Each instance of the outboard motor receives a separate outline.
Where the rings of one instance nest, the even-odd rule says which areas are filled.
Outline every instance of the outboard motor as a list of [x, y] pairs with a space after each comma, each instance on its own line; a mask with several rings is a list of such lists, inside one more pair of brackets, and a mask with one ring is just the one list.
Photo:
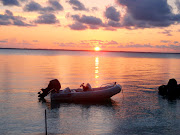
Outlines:
[[43, 98], [49, 94], [52, 90], [54, 90], [58, 92], [61, 88], [61, 84], [60, 83], [57, 79], [54, 79], [50, 81], [47, 88], [44, 89], [40, 89], [42, 90], [42, 93], [40, 92], [37, 93], [39, 94], [38, 97]]

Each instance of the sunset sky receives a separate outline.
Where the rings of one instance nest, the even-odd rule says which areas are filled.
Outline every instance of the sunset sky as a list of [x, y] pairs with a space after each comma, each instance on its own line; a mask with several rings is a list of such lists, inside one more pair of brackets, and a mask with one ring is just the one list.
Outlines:
[[176, 52], [180, 53], [180, 0], [0, 0], [0, 48], [27, 48], [50, 49], [62, 49], [85, 50], [92, 50], [96, 47], [100, 47], [101, 50], [118, 51], [134, 51], [157, 52]]

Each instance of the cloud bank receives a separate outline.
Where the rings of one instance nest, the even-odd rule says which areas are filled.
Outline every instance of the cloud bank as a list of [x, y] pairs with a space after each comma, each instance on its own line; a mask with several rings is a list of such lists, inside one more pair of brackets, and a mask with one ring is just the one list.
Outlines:
[[109, 19], [117, 22], [120, 21], [120, 12], [116, 10], [113, 6], [109, 6], [111, 7], [106, 8], [105, 14], [106, 18], [108, 18]]
[[38, 3], [34, 1], [32, 1], [25, 5], [24, 10], [24, 11], [31, 12], [39, 12], [41, 13], [48, 12], [46, 13], [58, 11], [63, 11], [64, 8], [63, 7], [59, 2], [60, 1], [54, 0], [49, 0], [48, 2], [49, 6], [44, 7], [42, 6]]
[[54, 24], [59, 23], [59, 19], [58, 21], [56, 17], [54, 14], [43, 14], [39, 16], [34, 22], [40, 24]]
[[76, 12], [77, 10], [81, 11], [84, 10], [85, 11], [89, 9], [86, 9], [84, 4], [77, 0], [69, 0], [68, 2]]
[[[137, 29], [152, 28], [167, 27], [171, 25], [176, 25], [180, 23], [180, 0], [175, 0], [175, 5], [178, 13], [173, 13], [172, 7], [169, 5], [167, 0], [114, 0], [115, 3], [114, 6], [107, 6], [104, 10], [99, 11], [97, 7], [88, 7], [79, 0], [67, 0], [66, 3], [70, 5], [74, 11], [71, 16], [73, 22], [66, 24], [70, 29], [75, 30], [98, 29], [111, 30], [115, 30], [124, 28], [129, 29]], [[66, 14], [66, 7], [60, 3], [60, 0], [48, 0], [44, 2], [38, 3], [38, 0], [0, 0], [0, 3], [2, 3], [2, 6], [8, 7], [9, 6], [18, 6], [18, 8], [22, 8], [23, 11], [28, 12], [35, 12], [38, 14], [36, 19], [31, 21], [31, 24], [25, 22], [25, 18], [21, 17], [13, 17], [6, 14], [1, 14], [1, 21], [1, 25], [5, 25], [28, 26], [28, 25], [35, 26], [33, 23], [44, 24], [55, 24], [60, 22], [56, 17], [59, 12]], [[101, 12], [101, 17], [96, 15], [96, 12]], [[4, 21], [2, 18], [5, 18]]]
[[[69, 25], [69, 26], [72, 30], [84, 30], [89, 28], [92, 29], [98, 29], [101, 25], [102, 27], [103, 23], [101, 19], [93, 16], [89, 16], [83, 15], [82, 16], [78, 15], [73, 15], [71, 16], [74, 21], [75, 21], [74, 24]], [[82, 29], [81, 28], [82, 26]]]
[[0, 14], [0, 25], [9, 25], [24, 26], [34, 26], [32, 24], [24, 22], [26, 21], [26, 18], [19, 16], [14, 16], [12, 12], [10, 10], [6, 10], [4, 14]]
[[38, 3], [34, 1], [32, 1], [25, 5], [24, 10], [24, 11], [29, 12], [38, 12], [40, 15], [33, 21], [31, 21], [37, 24], [54, 24], [59, 23], [59, 21], [53, 13], [53, 12], [62, 11], [64, 10], [63, 6], [60, 4], [58, 0], [48, 0], [48, 6], [44, 7], [42, 6]]
[[18, 1], [19, 0], [0, 0], [4, 6], [19, 6], [20, 5]]
[[120, 6], [124, 6], [126, 9], [126, 13], [123, 19], [122, 26], [127, 27], [143, 28], [158, 27], [166, 27], [180, 22], [180, 14], [173, 14], [171, 8], [169, 4], [168, 6], [167, 0], [117, 0], [117, 2]]

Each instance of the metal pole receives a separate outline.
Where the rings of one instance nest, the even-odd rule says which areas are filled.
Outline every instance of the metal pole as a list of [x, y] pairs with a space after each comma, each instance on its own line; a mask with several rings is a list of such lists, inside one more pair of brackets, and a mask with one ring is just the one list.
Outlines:
[[46, 135], [47, 135], [47, 121], [46, 112], [46, 108], [45, 111], [45, 129]]

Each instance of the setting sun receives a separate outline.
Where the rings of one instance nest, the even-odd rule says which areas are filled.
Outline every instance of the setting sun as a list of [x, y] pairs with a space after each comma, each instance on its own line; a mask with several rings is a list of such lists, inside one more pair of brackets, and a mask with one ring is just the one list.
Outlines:
[[100, 51], [102, 49], [99, 47], [95, 47], [94, 50], [96, 51]]

